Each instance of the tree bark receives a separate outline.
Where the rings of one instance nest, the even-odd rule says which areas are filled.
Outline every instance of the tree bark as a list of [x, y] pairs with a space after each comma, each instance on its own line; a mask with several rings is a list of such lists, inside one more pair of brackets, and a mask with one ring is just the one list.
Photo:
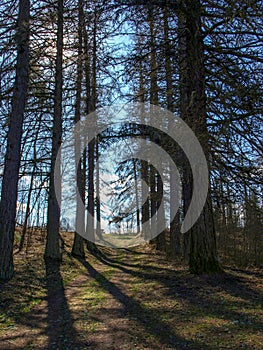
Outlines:
[[[150, 234], [150, 202], [148, 194], [149, 190], [144, 187], [146, 186], [142, 186], [142, 191], [141, 195], [143, 199], [146, 198], [145, 203], [142, 203], [141, 213], [141, 217], [142, 235], [143, 236], [145, 240], [149, 240]], [[139, 90], [139, 102], [143, 104], [145, 101], [145, 90], [143, 74], [143, 68], [141, 63], [140, 61], [140, 65], [139, 78], [140, 80], [139, 85], [140, 83]], [[148, 165], [145, 161], [141, 161], [140, 163], [141, 167], [140, 171], [141, 173], [141, 179], [147, 183], [148, 186], [149, 182], [149, 169]], [[145, 124], [145, 119], [144, 112], [142, 109], [140, 116], [140, 120], [142, 124]]]
[[0, 210], [0, 279], [5, 280], [11, 279], [14, 273], [13, 256], [13, 249], [15, 225], [18, 185], [20, 162], [20, 155], [22, 135], [22, 131], [28, 84], [29, 68], [29, 30], [30, 0], [20, 0], [16, 35], [17, 49], [17, 59], [16, 74], [12, 104], [12, 108], [9, 123], [9, 129], [7, 139], [7, 145], [2, 184]]
[[[158, 86], [157, 65], [156, 56], [155, 29], [153, 12], [153, 8], [149, 6], [148, 11], [148, 19], [150, 35], [150, 103], [158, 106]], [[151, 166], [151, 160], [150, 158], [149, 173], [150, 195], [150, 209], [151, 231], [151, 235], [155, 235], [157, 228], [157, 223], [155, 215], [157, 211], [157, 195], [158, 197], [157, 188], [157, 184], [156, 180], [157, 176], [156, 172], [153, 166]], [[152, 239], [149, 243], [157, 245], [157, 239]]]
[[[205, 85], [204, 56], [203, 42], [201, 30], [201, 6], [199, 0], [185, 0], [181, 2], [181, 6], [178, 12], [178, 35], [179, 57], [180, 91], [180, 104], [181, 116], [192, 129], [198, 138], [203, 148], [205, 155], [209, 156], [208, 137], [208, 133], [206, 123], [206, 108]], [[189, 233], [189, 268], [192, 273], [200, 274], [205, 273], [213, 273], [221, 270], [217, 256], [216, 241], [210, 193], [209, 191], [205, 206], [197, 222]], [[183, 173], [184, 181], [183, 191], [184, 205], [184, 211], [186, 212], [189, 206], [191, 200], [193, 185], [193, 181], [189, 165], [185, 165]]]
[[99, 140], [97, 136], [96, 138], [96, 218], [97, 222], [96, 231], [97, 236], [100, 240], [102, 238], [101, 223], [101, 211], [100, 192], [100, 175], [99, 156]]
[[[77, 134], [75, 140], [75, 168], [77, 172], [76, 176], [77, 188], [80, 196], [76, 195], [76, 231], [74, 235], [74, 240], [71, 253], [74, 256], [82, 258], [85, 258], [84, 245], [84, 239], [79, 233], [84, 233], [85, 227], [85, 212], [83, 209], [83, 205], [85, 202], [85, 180], [83, 177], [83, 171], [82, 166], [80, 148], [81, 150], [81, 143], [80, 136], [81, 135]], [[83, 75], [82, 71], [83, 49], [83, 31], [84, 21], [83, 0], [78, 0], [78, 50], [77, 73], [76, 95], [75, 112], [75, 119], [74, 121], [76, 125], [80, 121], [81, 111], [81, 103], [82, 83]]]
[[[95, 147], [96, 141], [94, 137], [93, 130], [89, 130], [88, 135], [88, 198], [88, 206], [87, 229], [87, 235], [88, 239], [87, 246], [90, 251], [96, 251], [96, 247], [94, 243], [95, 239], [95, 227], [94, 223], [95, 207], [95, 200], [94, 196], [95, 188], [94, 183], [95, 161]], [[94, 112], [96, 110], [97, 98], [97, 18], [96, 3], [95, 6], [94, 14], [93, 31], [93, 40], [92, 55], [91, 88], [91, 92], [90, 107], [89, 105], [90, 112]]]
[[[157, 197], [156, 199], [158, 211], [157, 214], [157, 232], [159, 232], [161, 228], [165, 227], [165, 210], [164, 205], [162, 199], [164, 194], [163, 191], [163, 185], [162, 180], [160, 175], [158, 173], [157, 178]], [[156, 249], [162, 251], [166, 251], [166, 241], [165, 230], [162, 230], [158, 236], [156, 238]], [[160, 162], [161, 164], [161, 159]]]
[[[60, 167], [55, 168], [56, 161], [59, 166], [61, 162], [60, 148], [62, 141], [62, 96], [63, 74], [62, 70], [63, 56], [63, 0], [57, 0], [57, 42], [56, 65], [55, 87], [54, 106], [54, 119], [53, 123], [52, 148], [50, 178], [48, 202], [47, 234], [45, 253], [45, 259], [57, 260], [61, 260], [61, 254], [59, 241], [60, 219], [61, 191], [61, 174]], [[55, 177], [56, 179], [56, 185], [55, 182]]]
[[[169, 231], [170, 239], [170, 257], [173, 258], [181, 254], [181, 244], [180, 221], [180, 217], [179, 210], [176, 214], [174, 218], [172, 218], [173, 214], [173, 209], [172, 209], [175, 204], [175, 198], [177, 189], [176, 186], [175, 173], [174, 175], [170, 169], [170, 233]], [[169, 37], [168, 9], [166, 6], [163, 11], [164, 25], [165, 56], [165, 67], [166, 89], [167, 109], [172, 112], [174, 112], [174, 105], [173, 96], [174, 90], [172, 77], [173, 71], [172, 73], [171, 51], [171, 47]], [[172, 150], [172, 157], [174, 162], [178, 161], [179, 151], [177, 147], [176, 149]], [[172, 128], [172, 125], [169, 125], [169, 128]]]
[[140, 232], [140, 216], [139, 199], [139, 192], [138, 185], [137, 166], [137, 162], [134, 158], [133, 161], [133, 171], [135, 183], [135, 194], [136, 212], [136, 233], [139, 234]]
[[36, 168], [36, 160], [34, 163], [30, 180], [30, 184], [27, 197], [27, 201], [25, 215], [21, 237], [19, 245], [19, 252], [22, 251], [24, 244], [25, 239], [27, 231], [28, 224], [28, 220], [31, 212], [30, 204], [31, 206], [31, 198], [33, 190], [34, 179]]

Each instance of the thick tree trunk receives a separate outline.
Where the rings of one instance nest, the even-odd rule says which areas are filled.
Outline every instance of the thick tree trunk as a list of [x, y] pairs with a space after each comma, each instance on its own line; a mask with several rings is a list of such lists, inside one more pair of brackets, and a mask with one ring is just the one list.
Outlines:
[[[48, 203], [47, 234], [47, 238], [45, 252], [45, 259], [57, 260], [61, 260], [61, 254], [59, 242], [60, 216], [61, 194], [61, 176], [59, 167], [56, 168], [57, 174], [55, 174], [55, 164], [61, 164], [61, 159], [60, 148], [62, 140], [62, 92], [63, 76], [62, 72], [63, 52], [63, 0], [57, 0], [57, 42], [56, 65], [55, 90], [54, 103], [54, 119], [53, 123], [52, 146], [51, 164]], [[56, 177], [56, 185], [54, 181]]]
[[0, 279], [7, 280], [12, 278], [14, 270], [13, 261], [13, 248], [17, 198], [17, 191], [19, 175], [20, 160], [23, 120], [25, 108], [28, 83], [29, 59], [29, 30], [30, 0], [20, 0], [19, 5], [19, 12], [18, 17], [16, 38], [17, 42], [17, 59], [16, 74], [12, 104], [12, 108], [10, 117], [4, 171], [2, 183], [0, 210]]
[[[201, 30], [201, 6], [199, 0], [183, 0], [178, 14], [178, 34], [179, 56], [180, 92], [180, 101], [181, 117], [185, 120], [195, 133], [201, 144], [206, 155], [209, 156], [208, 139], [208, 133], [206, 123], [205, 73], [204, 70], [204, 61], [203, 42]], [[220, 268], [217, 255], [215, 233], [210, 193], [209, 192], [205, 206], [197, 222], [189, 233], [189, 267], [191, 272], [197, 274], [219, 272]], [[192, 197], [193, 182], [190, 167], [186, 165], [184, 168], [184, 178], [183, 195], [185, 203], [185, 213], [187, 210]]]

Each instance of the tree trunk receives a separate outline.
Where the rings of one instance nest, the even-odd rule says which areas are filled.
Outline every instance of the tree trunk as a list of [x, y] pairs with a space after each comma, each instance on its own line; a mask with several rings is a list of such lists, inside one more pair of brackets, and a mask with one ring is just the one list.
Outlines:
[[28, 192], [26, 209], [22, 232], [20, 241], [19, 246], [19, 252], [22, 251], [24, 244], [25, 239], [27, 231], [28, 224], [28, 220], [31, 212], [30, 204], [31, 206], [31, 198], [33, 190], [34, 179], [36, 168], [36, 162], [35, 160], [31, 176], [29, 189]]
[[[205, 80], [203, 42], [201, 30], [201, 6], [199, 0], [183, 0], [178, 13], [178, 34], [179, 56], [180, 92], [180, 104], [181, 116], [192, 129], [198, 138], [203, 148], [205, 155], [209, 156], [208, 137], [208, 133], [206, 123], [206, 113]], [[210, 192], [208, 194], [207, 201], [201, 214], [198, 220], [189, 233], [189, 268], [192, 273], [200, 274], [205, 273], [213, 273], [221, 270], [219, 264], [216, 248], [216, 241]], [[189, 165], [185, 165], [183, 173], [184, 179], [183, 191], [184, 207], [186, 213], [191, 200], [193, 185], [193, 181]]]
[[96, 219], [97, 223], [96, 230], [97, 237], [100, 239], [102, 238], [101, 225], [101, 211], [100, 192], [100, 176], [99, 157], [99, 141], [97, 137], [96, 139]]
[[[162, 199], [163, 195], [163, 185], [162, 180], [160, 175], [158, 173], [157, 178], [157, 197], [156, 199], [158, 211], [157, 214], [157, 232], [161, 231], [160, 230], [159, 228], [161, 228], [165, 227], [165, 210], [164, 205]], [[166, 251], [166, 243], [165, 230], [162, 230], [158, 236], [156, 238], [156, 249], [162, 251]]]
[[[85, 258], [84, 245], [84, 241], [83, 237], [78, 234], [80, 233], [84, 234], [85, 226], [85, 212], [83, 209], [83, 203], [85, 203], [85, 180], [83, 177], [83, 171], [82, 166], [80, 148], [81, 150], [81, 144], [80, 135], [77, 133], [75, 141], [75, 168], [77, 172], [76, 176], [77, 188], [80, 196], [76, 195], [76, 231], [74, 235], [74, 240], [71, 253], [74, 256], [82, 258]], [[78, 51], [77, 74], [76, 94], [75, 115], [75, 125], [80, 121], [81, 111], [81, 103], [82, 83], [83, 75], [82, 71], [83, 49], [83, 32], [84, 21], [83, 0], [79, 0], [78, 5]]]
[[[153, 8], [149, 7], [148, 12], [148, 18], [150, 34], [150, 103], [158, 106], [158, 84], [157, 67], [156, 52], [155, 33], [155, 29], [153, 12]], [[155, 215], [157, 211], [157, 198], [158, 194], [157, 189], [157, 175], [154, 167], [150, 165], [149, 168], [150, 193], [150, 203], [151, 225], [151, 236], [156, 235], [157, 225], [157, 221]], [[151, 245], [152, 244], [158, 245], [158, 240], [155, 238], [150, 241]], [[152, 139], [151, 142], [155, 142]], [[151, 165], [151, 158], [150, 163]]]
[[[60, 216], [61, 194], [61, 180], [60, 167], [55, 168], [56, 161], [59, 166], [61, 163], [61, 159], [60, 148], [62, 140], [62, 91], [63, 77], [62, 73], [63, 51], [63, 0], [57, 0], [57, 42], [56, 65], [55, 87], [54, 106], [54, 119], [53, 123], [52, 148], [50, 178], [48, 202], [47, 234], [47, 238], [45, 252], [45, 259], [57, 260], [61, 260], [61, 254], [59, 242]], [[55, 169], [57, 172], [55, 175]], [[55, 177], [56, 179], [56, 185], [55, 182]]]
[[[95, 206], [94, 194], [95, 190], [94, 182], [95, 160], [95, 140], [93, 130], [89, 130], [88, 135], [88, 197], [88, 206], [87, 229], [87, 233], [88, 239], [87, 246], [89, 250], [94, 251], [96, 250], [95, 243], [94, 245], [95, 237], [95, 226], [94, 224]], [[92, 60], [91, 98], [90, 103], [90, 112], [94, 112], [96, 108], [97, 100], [97, 71], [96, 67], [97, 61], [97, 15], [96, 6], [95, 4], [94, 16], [93, 37]]]
[[14, 270], [13, 261], [13, 248], [15, 224], [16, 212], [17, 196], [20, 162], [20, 155], [22, 135], [23, 120], [25, 108], [28, 83], [29, 59], [29, 30], [30, 0], [20, 0], [18, 17], [16, 38], [17, 44], [17, 59], [16, 74], [12, 104], [7, 141], [7, 145], [2, 184], [0, 210], [0, 279], [7, 280], [12, 278]]
[[[150, 221], [149, 223], [150, 215], [150, 202], [148, 194], [148, 189], [145, 188], [145, 186], [142, 186], [142, 193], [141, 195], [143, 199], [146, 198], [146, 199], [145, 203], [142, 203], [141, 213], [141, 217], [142, 235], [146, 241], [150, 236]], [[140, 69], [139, 74], [140, 78], [139, 97], [139, 102], [143, 104], [145, 101], [145, 91], [143, 73], [143, 68], [141, 62], [140, 63]], [[148, 164], [144, 161], [140, 161], [141, 166], [141, 170], [140, 168], [141, 176], [142, 180], [146, 182], [148, 186], [149, 180], [149, 171]], [[140, 118], [141, 123], [144, 124], [145, 122], [144, 116], [144, 112], [142, 109], [141, 113]]]
[[[25, 238], [27, 233], [28, 224], [28, 220], [33, 210], [35, 203], [34, 204], [32, 209], [31, 206], [31, 201], [33, 190], [34, 181], [35, 175], [37, 168], [37, 144], [38, 138], [36, 137], [34, 141], [33, 148], [34, 152], [33, 163], [33, 167], [31, 175], [30, 184], [27, 197], [27, 202], [25, 216], [21, 237], [19, 245], [19, 252], [23, 250]], [[41, 125], [41, 121], [37, 120], [35, 125], [34, 126], [36, 129], [36, 135], [38, 135], [40, 131]]]
[[136, 212], [136, 233], [139, 234], [140, 232], [140, 217], [139, 200], [139, 194], [138, 185], [137, 168], [137, 164], [135, 159], [133, 159], [133, 171], [135, 183], [135, 194]]
[[[148, 13], [148, 18], [150, 33], [150, 103], [158, 106], [158, 84], [157, 69], [156, 54], [155, 31], [154, 21], [153, 14], [153, 9], [149, 6]], [[151, 224], [151, 228], [152, 234], [156, 229], [157, 224], [156, 219], [154, 216], [157, 210], [157, 203], [156, 196], [157, 198], [156, 187], [157, 187], [156, 180], [156, 173], [153, 167], [150, 164], [149, 169], [150, 193], [150, 204]], [[153, 243], [155, 240], [150, 241]], [[151, 159], [150, 162], [151, 164]]]
[[[181, 244], [180, 221], [180, 217], [179, 210], [176, 214], [174, 218], [172, 218], [173, 214], [173, 209], [172, 209], [175, 204], [175, 198], [177, 189], [176, 186], [175, 174], [170, 171], [170, 255], [173, 259], [181, 253]], [[163, 11], [164, 25], [165, 56], [165, 67], [166, 89], [167, 109], [172, 112], [174, 112], [174, 107], [173, 94], [174, 90], [172, 78], [171, 47], [169, 37], [168, 11], [166, 6]], [[172, 150], [172, 157], [174, 162], [178, 161], [179, 151], [177, 147], [176, 149]], [[169, 125], [169, 128], [172, 128], [172, 125]]]

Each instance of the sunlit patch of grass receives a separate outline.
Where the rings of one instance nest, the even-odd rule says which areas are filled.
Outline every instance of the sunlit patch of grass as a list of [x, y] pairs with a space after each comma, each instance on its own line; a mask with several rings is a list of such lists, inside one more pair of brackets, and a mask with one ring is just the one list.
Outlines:
[[63, 261], [60, 267], [60, 271], [63, 281], [64, 286], [66, 286], [78, 277], [84, 274], [86, 271], [82, 264], [80, 263], [72, 257], [68, 255], [63, 256]]
[[99, 304], [107, 299], [107, 295], [103, 290], [97, 289], [89, 290], [88, 286], [87, 288], [81, 297], [83, 301], [89, 307], [95, 307]]
[[89, 321], [86, 325], [85, 327], [87, 331], [93, 333], [97, 332], [98, 328], [99, 330], [99, 325], [101, 325], [97, 322], [93, 321], [94, 322]]
[[[25, 313], [27, 313], [31, 311], [36, 305], [40, 304], [43, 300], [43, 298], [36, 297], [32, 296], [28, 302], [21, 304], [21, 310], [22, 314]], [[43, 295], [44, 297], [44, 294]]]
[[11, 317], [10, 317], [6, 314], [0, 314], [0, 335], [3, 331], [4, 333], [7, 329], [15, 327], [15, 323], [12, 319]]
[[116, 274], [116, 270], [113, 268], [108, 268], [110, 269], [106, 269], [103, 273], [104, 277], [109, 279]]

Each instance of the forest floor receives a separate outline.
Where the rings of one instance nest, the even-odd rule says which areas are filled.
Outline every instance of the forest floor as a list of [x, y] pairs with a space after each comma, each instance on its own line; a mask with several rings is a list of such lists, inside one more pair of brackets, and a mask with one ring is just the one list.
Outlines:
[[69, 256], [72, 237], [64, 236], [66, 244], [62, 263], [46, 266], [43, 260], [44, 243], [36, 240], [27, 253], [15, 254], [16, 274], [10, 282], [0, 284], [0, 349], [88, 349], [101, 350], [112, 349], [121, 350], [150, 349], [202, 349], [206, 350], [227, 349], [262, 349], [263, 339], [263, 272], [255, 268], [245, 269], [225, 268], [225, 273], [213, 276], [208, 275], [198, 276], [191, 275], [187, 270], [187, 266], [180, 261], [168, 261], [164, 254], [157, 253], [146, 246], [131, 250], [123, 249], [114, 250], [102, 248], [96, 257], [86, 253], [86, 261], [80, 261]]

